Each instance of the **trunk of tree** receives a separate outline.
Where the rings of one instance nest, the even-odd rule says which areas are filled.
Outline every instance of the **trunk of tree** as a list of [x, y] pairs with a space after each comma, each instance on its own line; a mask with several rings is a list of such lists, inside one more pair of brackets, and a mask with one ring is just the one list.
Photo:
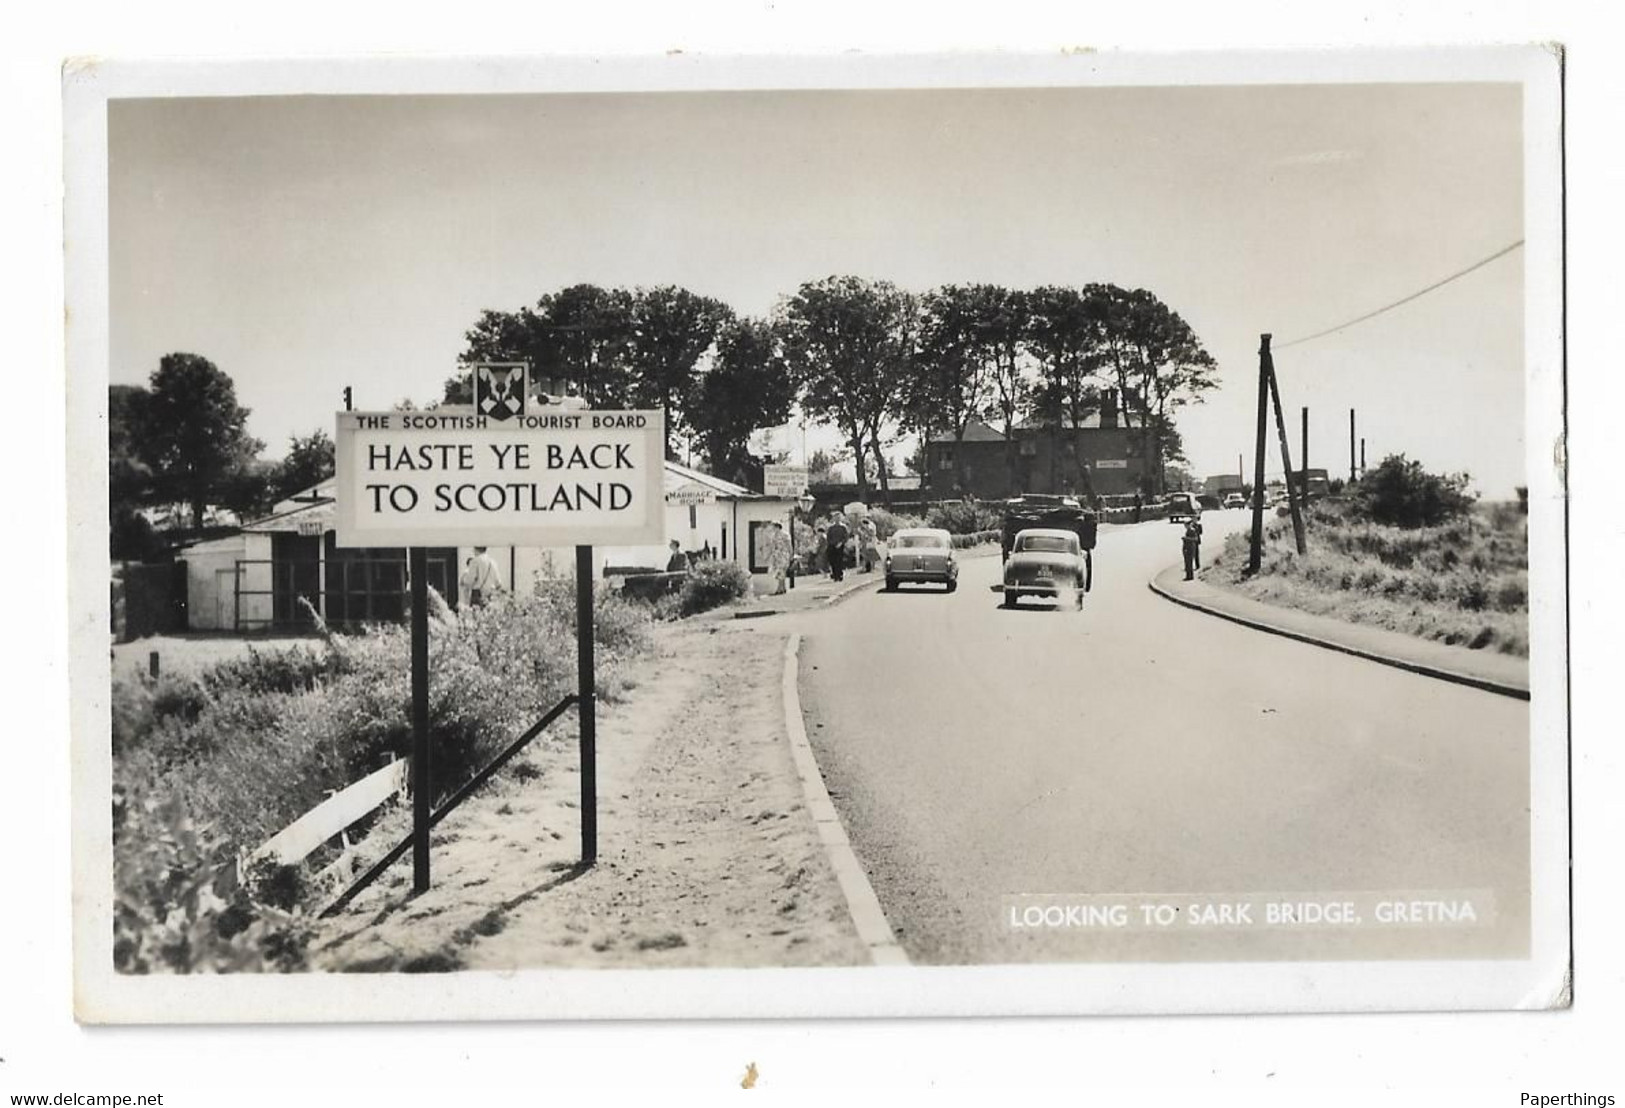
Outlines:
[[848, 440], [853, 449], [856, 481], [860, 500], [867, 500], [868, 485], [865, 461], [865, 440], [860, 432], [853, 431], [850, 435]]
[[968, 481], [967, 470], [963, 452], [964, 437], [968, 420], [955, 426], [955, 441], [954, 450], [956, 482], [956, 494], [963, 497], [966, 491]]
[[882, 503], [885, 508], [891, 509], [891, 501], [889, 483], [889, 471], [878, 438], [874, 441], [877, 465], [877, 475], [880, 483]]
[[191, 499], [190, 505], [193, 518], [194, 529], [201, 533], [205, 524], [206, 509], [207, 505], [206, 498], [203, 494], [196, 494]]

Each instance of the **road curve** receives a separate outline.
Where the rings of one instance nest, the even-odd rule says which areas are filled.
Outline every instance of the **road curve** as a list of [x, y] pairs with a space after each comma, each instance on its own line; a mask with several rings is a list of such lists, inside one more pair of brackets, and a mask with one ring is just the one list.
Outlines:
[[[798, 621], [803, 630], [801, 692], [809, 737], [842, 820], [902, 945], [915, 962], [1518, 957], [1528, 946], [1528, 705], [1265, 634], [1172, 605], [1146, 589], [1148, 577], [1179, 557], [1179, 529], [1164, 523], [1102, 529], [1093, 590], [1081, 613], [1031, 600], [1012, 612], [998, 607], [998, 557], [966, 559], [956, 594], [926, 587], [864, 594]], [[1212, 902], [1241, 893], [1316, 899], [1354, 891], [1415, 896], [1472, 889], [1480, 918], [1471, 925], [1295, 930], [1224, 928], [1014, 930], [1007, 925], [1008, 896], [1023, 894], [1186, 894]], [[1207, 550], [1244, 523], [1244, 512], [1209, 513]]]

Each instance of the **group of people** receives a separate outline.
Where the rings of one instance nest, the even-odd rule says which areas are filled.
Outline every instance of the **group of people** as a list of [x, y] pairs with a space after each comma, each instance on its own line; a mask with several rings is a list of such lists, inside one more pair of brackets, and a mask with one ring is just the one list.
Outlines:
[[874, 521], [864, 516], [852, 521], [843, 513], [832, 513], [814, 525], [810, 549], [798, 552], [782, 522], [774, 522], [767, 532], [762, 557], [768, 568], [775, 595], [782, 594], [799, 570], [829, 575], [834, 581], [842, 581], [848, 568], [870, 573], [880, 559], [878, 533]]

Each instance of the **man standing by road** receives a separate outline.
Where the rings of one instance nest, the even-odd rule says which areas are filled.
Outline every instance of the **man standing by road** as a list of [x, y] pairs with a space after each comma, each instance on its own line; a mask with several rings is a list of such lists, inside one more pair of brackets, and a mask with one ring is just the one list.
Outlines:
[[496, 565], [487, 553], [485, 547], [477, 546], [473, 557], [468, 561], [460, 582], [468, 591], [469, 603], [475, 607], [483, 606], [501, 585]]
[[1182, 538], [1182, 547], [1186, 581], [1193, 580], [1200, 565], [1200, 547], [1203, 530], [1199, 515], [1192, 517], [1186, 522]]
[[831, 522], [825, 532], [825, 539], [832, 579], [838, 582], [843, 580], [846, 555], [846, 545], [851, 533], [841, 515], [831, 516]]

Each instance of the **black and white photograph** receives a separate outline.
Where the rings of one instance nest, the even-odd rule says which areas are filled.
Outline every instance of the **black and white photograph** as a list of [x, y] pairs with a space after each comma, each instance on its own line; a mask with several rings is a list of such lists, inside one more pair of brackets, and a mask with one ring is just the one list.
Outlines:
[[547, 62], [92, 63], [66, 72], [76, 1011], [85, 1023], [715, 1016], [965, 1015], [1563, 1008], [1569, 1004], [1567, 575], [1559, 48], [1249, 54]]

